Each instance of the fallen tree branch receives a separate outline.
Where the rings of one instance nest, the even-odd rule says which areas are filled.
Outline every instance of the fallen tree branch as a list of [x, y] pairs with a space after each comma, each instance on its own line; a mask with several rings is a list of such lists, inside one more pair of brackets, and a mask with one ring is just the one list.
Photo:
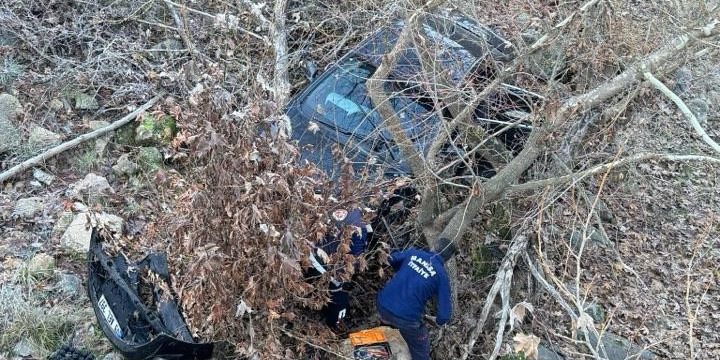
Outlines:
[[471, 353], [483, 329], [489, 315], [492, 306], [498, 293], [500, 293], [503, 304], [502, 319], [496, 335], [496, 343], [492, 354], [491, 359], [495, 358], [499, 352], [504, 332], [505, 324], [507, 320], [509, 308], [509, 294], [514, 268], [517, 262], [517, 258], [526, 250], [528, 241], [526, 236], [521, 235], [515, 238], [512, 243], [500, 266], [500, 268], [496, 274], [494, 283], [487, 295], [481, 315], [471, 333], [468, 341], [462, 351], [461, 360], [466, 360]]
[[644, 77], [657, 89], [675, 103], [688, 120], [697, 133], [702, 139], [706, 143], [714, 150], [720, 154], [720, 147], [706, 132], [699, 122], [696, 117], [679, 96], [674, 93], [650, 72], [649, 71], [644, 73]]
[[115, 130], [135, 119], [139, 115], [157, 103], [164, 95], [164, 91], [124, 117], [107, 126], [79, 136], [71, 140], [61, 144], [40, 154], [29, 159], [11, 168], [0, 174], [0, 184], [26, 170], [32, 167], [40, 164], [49, 159], [86, 141], [95, 139], [107, 133]]
[[713, 157], [702, 155], [688, 155], [674, 154], [652, 153], [640, 153], [619, 160], [603, 164], [574, 174], [533, 181], [521, 184], [509, 186], [505, 193], [507, 194], [534, 190], [548, 186], [558, 185], [569, 182], [577, 182], [589, 176], [612, 169], [616, 167], [647, 160], [684, 161], [693, 161], [715, 163], [720, 164], [720, 158]]
[[543, 287], [560, 305], [568, 314], [571, 318], [573, 322], [577, 321], [578, 316], [573, 309], [562, 296], [556, 288], [546, 280], [544, 276], [540, 273], [532, 260], [527, 252], [523, 252], [523, 257], [532, 275]]

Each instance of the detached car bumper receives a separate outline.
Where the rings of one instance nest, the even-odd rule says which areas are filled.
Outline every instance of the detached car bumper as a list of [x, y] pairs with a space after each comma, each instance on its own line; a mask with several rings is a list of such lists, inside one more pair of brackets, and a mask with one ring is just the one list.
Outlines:
[[154, 253], [149, 255], [137, 263], [129, 262], [123, 254], [111, 256], [105, 253], [102, 246], [103, 240], [97, 229], [93, 229], [88, 257], [88, 272], [87, 290], [99, 324], [104, 334], [121, 354], [131, 360], [141, 360], [156, 357], [167, 359], [206, 359], [212, 357], [214, 344], [210, 343], [196, 343], [189, 332], [171, 292], [170, 281], [165, 255]]

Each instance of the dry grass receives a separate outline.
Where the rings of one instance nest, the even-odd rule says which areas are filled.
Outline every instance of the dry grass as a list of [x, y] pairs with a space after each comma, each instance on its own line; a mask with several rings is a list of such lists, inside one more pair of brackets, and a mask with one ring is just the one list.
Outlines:
[[[0, 339], [0, 355], [6, 351], [11, 351], [19, 341], [24, 340], [37, 349], [35, 356], [44, 357], [55, 351], [60, 345], [73, 339], [73, 335], [78, 331], [91, 332], [90, 336], [83, 336], [77, 345], [83, 347], [96, 347], [102, 343], [99, 332], [94, 326], [94, 314], [91, 308], [62, 302], [53, 304], [49, 301], [48, 294], [37, 291], [29, 291], [25, 288], [11, 283], [7, 283], [0, 286]], [[101, 346], [104, 350], [107, 345]]]

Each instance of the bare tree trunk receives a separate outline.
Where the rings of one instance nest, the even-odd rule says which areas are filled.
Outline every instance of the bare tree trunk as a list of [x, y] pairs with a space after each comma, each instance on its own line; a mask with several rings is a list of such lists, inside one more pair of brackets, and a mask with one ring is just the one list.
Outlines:
[[275, 56], [274, 77], [274, 98], [276, 105], [280, 108], [284, 107], [289, 98], [291, 87], [289, 82], [288, 73], [287, 32], [285, 22], [287, 4], [287, 0], [276, 0], [274, 6], [274, 18], [270, 28], [270, 32], [273, 43]]

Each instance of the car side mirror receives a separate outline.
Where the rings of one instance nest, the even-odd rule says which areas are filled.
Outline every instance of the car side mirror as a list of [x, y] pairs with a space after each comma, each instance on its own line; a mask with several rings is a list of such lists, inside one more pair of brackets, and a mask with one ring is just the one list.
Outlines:
[[310, 81], [311, 81], [315, 78], [317, 73], [317, 69], [316, 65], [313, 61], [309, 60], [305, 61], [304, 62], [303, 67], [303, 71], [306, 78]]

